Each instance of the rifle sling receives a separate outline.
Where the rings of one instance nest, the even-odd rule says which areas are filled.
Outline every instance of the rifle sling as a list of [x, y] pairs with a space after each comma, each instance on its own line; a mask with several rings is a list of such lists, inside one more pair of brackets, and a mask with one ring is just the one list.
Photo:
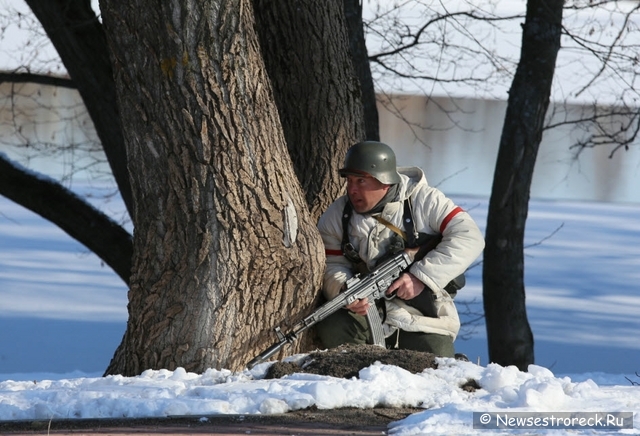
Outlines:
[[380, 216], [373, 216], [373, 218], [397, 234], [405, 241], [407, 241], [407, 236], [404, 231], [403, 231], [393, 224]]

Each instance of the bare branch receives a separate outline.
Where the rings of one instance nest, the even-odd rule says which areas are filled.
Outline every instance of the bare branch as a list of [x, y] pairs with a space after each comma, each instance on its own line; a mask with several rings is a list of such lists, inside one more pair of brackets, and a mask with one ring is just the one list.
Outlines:
[[123, 281], [128, 284], [131, 270], [131, 263], [133, 248], [131, 235], [124, 229], [110, 218], [52, 179], [41, 177], [30, 171], [23, 168], [7, 159], [5, 155], [0, 154], [0, 194], [20, 204], [55, 224], [76, 240], [83, 244], [97, 255], [118, 274]]
[[0, 83], [10, 82], [15, 83], [30, 83], [75, 89], [77, 89], [73, 81], [68, 78], [58, 77], [47, 75], [30, 73], [10, 72], [0, 72]]

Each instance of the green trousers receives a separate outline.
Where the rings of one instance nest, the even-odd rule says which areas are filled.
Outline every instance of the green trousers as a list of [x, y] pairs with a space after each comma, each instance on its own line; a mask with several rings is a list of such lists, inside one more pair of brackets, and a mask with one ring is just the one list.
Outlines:
[[[326, 348], [334, 348], [345, 343], [356, 344], [363, 344], [372, 343], [371, 334], [365, 317], [345, 309], [341, 309], [316, 325], [316, 330], [321, 341]], [[455, 352], [452, 338], [450, 336], [428, 333], [398, 330], [392, 335], [386, 339], [387, 348], [396, 348], [428, 352], [444, 357], [454, 357]]]

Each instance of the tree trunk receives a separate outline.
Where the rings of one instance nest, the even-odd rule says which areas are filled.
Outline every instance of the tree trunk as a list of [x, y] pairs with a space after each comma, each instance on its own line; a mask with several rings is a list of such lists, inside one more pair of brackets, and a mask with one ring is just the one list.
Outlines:
[[[322, 244], [289, 159], [270, 86], [259, 50], [250, 0], [158, 2], [143, 0], [125, 2], [106, 0], [100, 3], [111, 52], [131, 171], [134, 200], [134, 259], [129, 296], [129, 319], [125, 336], [106, 373], [136, 375], [148, 368], [182, 368], [200, 373], [210, 367], [240, 370], [257, 351], [274, 341], [271, 329], [285, 320], [290, 324], [309, 312], [321, 282], [324, 262]], [[295, 345], [286, 352], [296, 352]]]
[[88, 0], [25, 0], [43, 27], [59, 55], [82, 98], [93, 122], [123, 200], [130, 215], [132, 214], [132, 199], [123, 134], [116, 102], [116, 97], [110, 60], [103, 29]]
[[372, 77], [364, 33], [364, 26], [362, 18], [362, 0], [343, 0], [348, 33], [351, 56], [361, 88], [365, 127], [365, 139], [375, 141], [379, 141], [380, 137], [379, 132], [379, 119], [377, 107], [375, 89]]
[[501, 138], [488, 214], [483, 267], [483, 297], [486, 320], [490, 361], [503, 365], [514, 365], [526, 371], [529, 364], [534, 362], [533, 337], [527, 318], [525, 305], [523, 244], [532, 176], [542, 134], [543, 124], [548, 105], [557, 54], [560, 46], [563, 0], [528, 0], [526, 18], [523, 30], [521, 57], [510, 91], [505, 121]]
[[365, 138], [360, 87], [349, 53], [348, 38], [341, 0], [304, 0], [293, 2], [276, 2], [265, 0], [254, 0], [256, 21], [264, 60], [272, 83], [281, 121], [290, 153], [298, 179], [303, 186], [313, 219], [317, 220], [326, 207], [343, 192], [344, 183], [337, 175], [337, 171], [343, 164], [345, 152], [351, 145]]

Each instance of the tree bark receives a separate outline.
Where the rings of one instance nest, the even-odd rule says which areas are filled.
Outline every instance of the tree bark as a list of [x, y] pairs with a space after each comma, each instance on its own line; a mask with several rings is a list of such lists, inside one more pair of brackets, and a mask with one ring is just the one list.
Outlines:
[[370, 65], [364, 32], [364, 26], [362, 18], [362, 0], [343, 0], [348, 33], [350, 51], [353, 62], [360, 85], [362, 96], [361, 100], [363, 105], [365, 128], [365, 139], [375, 141], [379, 141], [380, 137], [379, 132], [379, 119], [377, 107], [375, 89], [372, 77]]
[[110, 166], [122, 198], [131, 216], [132, 210], [132, 199], [123, 134], [118, 110], [110, 60], [103, 29], [88, 0], [25, 0], [43, 27], [59, 55], [81, 96], [90, 115]]
[[329, 204], [343, 193], [344, 183], [337, 175], [337, 170], [343, 165], [346, 149], [365, 138], [360, 86], [349, 53], [348, 38], [341, 0], [278, 2], [263, 0], [254, 0], [255, 14], [263, 56], [272, 85], [289, 152], [298, 178], [305, 192], [312, 218], [316, 221]]
[[[120, 109], [123, 117], [134, 199], [134, 259], [129, 298], [129, 319], [125, 336], [106, 372], [110, 374], [136, 375], [149, 368], [184, 368], [198, 373], [212, 367], [240, 370], [255, 353], [273, 342], [272, 328], [286, 319], [290, 325], [311, 309], [323, 272], [324, 256], [320, 239], [291, 164], [254, 28], [252, 4], [249, 0], [157, 2], [149, 0], [120, 1], [107, 0], [100, 3], [113, 62]], [[286, 351], [295, 353], [296, 345]]]
[[544, 118], [547, 110], [557, 55], [560, 45], [563, 0], [528, 0], [526, 17], [523, 31], [521, 57], [509, 94], [508, 105], [498, 155], [488, 213], [483, 268], [483, 297], [486, 320], [490, 361], [504, 366], [512, 364], [525, 371], [534, 361], [533, 335], [528, 322], [525, 303], [523, 242], [533, 170], [542, 136]]

